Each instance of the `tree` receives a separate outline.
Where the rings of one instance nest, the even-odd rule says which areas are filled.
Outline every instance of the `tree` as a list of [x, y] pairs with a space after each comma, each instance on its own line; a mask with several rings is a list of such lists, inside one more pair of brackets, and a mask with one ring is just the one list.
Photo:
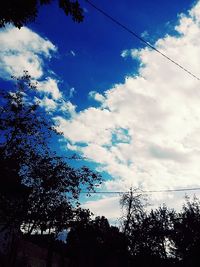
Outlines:
[[71, 168], [61, 157], [56, 156], [52, 157], [46, 156], [36, 161], [26, 178], [28, 182], [32, 181], [30, 186], [31, 188], [31, 192], [28, 199], [28, 211], [23, 224], [24, 228], [27, 233], [31, 234], [33, 230], [48, 231], [48, 234], [52, 232], [57, 233], [71, 226], [76, 219], [82, 209], [80, 209], [78, 199], [81, 187], [85, 183], [88, 191], [93, 190], [95, 183], [100, 182], [100, 176], [86, 167], [82, 167], [78, 169]]
[[82, 266], [80, 267], [105, 266], [128, 266], [128, 259], [129, 261], [128, 252], [127, 241], [125, 235], [116, 227], [110, 226], [108, 220], [104, 216], [100, 217], [97, 217], [93, 220], [89, 219], [86, 223], [76, 224], [71, 228], [67, 238], [68, 256], [73, 263], [73, 266], [77, 267]]
[[173, 223], [171, 219], [174, 215], [175, 211], [167, 208], [166, 205], [164, 205], [154, 210], [153, 211], [152, 209], [143, 222], [144, 227], [143, 225], [142, 231], [144, 232], [145, 238], [145, 242], [149, 249], [149, 254], [152, 255], [156, 256], [162, 259], [166, 259], [171, 257], [171, 256], [168, 252], [170, 248], [172, 245], [170, 241], [170, 238], [173, 231]]
[[137, 220], [138, 220], [144, 215], [145, 211], [144, 209], [147, 203], [147, 199], [140, 193], [139, 193], [137, 189], [130, 188], [129, 192], [124, 193], [121, 198], [120, 201], [121, 206], [124, 213], [123, 217], [122, 218], [122, 231], [126, 234], [128, 234], [129, 233], [133, 218]]
[[171, 221], [171, 215], [174, 211], [169, 210], [165, 205], [155, 210], [148, 212], [145, 208], [147, 204], [147, 199], [140, 193], [138, 191], [131, 188], [130, 191], [124, 194], [121, 199], [121, 204], [124, 211], [125, 209], [125, 213], [122, 219], [122, 229], [128, 240], [129, 253], [131, 255], [134, 266], [170, 266], [173, 262], [170, 256], [167, 252], [170, 244], [169, 239], [170, 235], [173, 230], [173, 224]]
[[2, 92], [0, 116], [0, 206], [1, 219], [4, 223], [5, 227], [12, 225], [23, 225], [24, 230], [30, 234], [33, 230], [43, 232], [47, 230], [56, 232], [60, 231], [76, 217], [80, 211], [78, 198], [82, 185], [89, 191], [94, 190], [95, 185], [101, 183], [101, 176], [85, 166], [75, 169], [71, 167], [64, 159], [51, 150], [49, 143], [52, 136], [61, 135], [56, 130], [51, 119], [43, 114], [37, 103], [32, 103], [32, 96], [30, 92], [34, 92], [35, 86], [31, 84], [29, 75], [25, 72], [24, 76], [17, 80], [17, 90], [14, 92]]
[[199, 266], [200, 262], [199, 258], [200, 242], [200, 201], [195, 196], [192, 200], [186, 196], [186, 201], [182, 207], [182, 211], [176, 214], [173, 219], [174, 227], [174, 231], [171, 237], [174, 243], [174, 247], [172, 251], [177, 258], [182, 262], [182, 266], [192, 266], [194, 267]]
[[[35, 21], [36, 18], [38, 14], [38, 10], [40, 6], [49, 4], [53, 1], [51, 0], [2, 0], [0, 6], [0, 27], [4, 27], [7, 23], [11, 23], [15, 26], [19, 28], [20, 28], [30, 22]], [[83, 11], [78, 2], [79, 1], [65, 0], [56, 0], [59, 6], [64, 12], [67, 16], [70, 15], [75, 22], [82, 22], [83, 20]]]

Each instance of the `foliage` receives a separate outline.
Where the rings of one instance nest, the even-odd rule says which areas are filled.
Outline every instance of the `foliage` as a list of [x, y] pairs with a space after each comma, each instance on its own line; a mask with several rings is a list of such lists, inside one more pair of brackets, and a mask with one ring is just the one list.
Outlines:
[[71, 228], [67, 238], [68, 254], [69, 257], [76, 267], [80, 266], [84, 267], [85, 266], [89, 267], [96, 266], [127, 266], [129, 258], [128, 256], [127, 241], [123, 233], [121, 233], [117, 227], [110, 226], [108, 220], [104, 217], [97, 217], [93, 220], [89, 220], [83, 224], [75, 224], [75, 226]]
[[144, 215], [145, 213], [145, 208], [147, 204], [147, 200], [145, 196], [141, 193], [139, 193], [137, 189], [130, 188], [130, 191], [123, 194], [120, 200], [121, 207], [124, 214], [122, 218], [122, 231], [126, 234], [130, 232], [131, 230], [131, 225], [134, 219], [135, 220], [139, 222]]
[[195, 197], [191, 201], [187, 196], [181, 212], [177, 212], [168, 208], [164, 205], [154, 210], [148, 211], [144, 209], [144, 202], [141, 194], [131, 189], [130, 191], [122, 196], [121, 203], [126, 212], [123, 218], [123, 227], [124, 233], [128, 240], [128, 249], [134, 266], [182, 266], [186, 267], [190, 266], [194, 267], [200, 264], [199, 254], [200, 244], [200, 201]]
[[82, 184], [89, 191], [94, 190], [95, 185], [101, 183], [101, 177], [95, 172], [84, 166], [77, 169], [72, 168], [65, 160], [50, 149], [49, 142], [52, 136], [60, 135], [53, 125], [51, 120], [43, 115], [37, 103], [32, 103], [29, 94], [31, 89], [34, 90], [35, 86], [31, 84], [29, 75], [25, 72], [24, 76], [17, 80], [17, 90], [14, 92], [2, 92], [0, 116], [0, 192], [0, 203], [1, 219], [7, 225], [11, 224], [23, 225], [24, 230], [30, 234], [34, 230], [43, 232], [47, 230], [56, 232], [60, 231], [72, 222], [80, 211], [78, 199]]
[[183, 266], [199, 266], [200, 262], [199, 256], [200, 242], [200, 201], [195, 196], [192, 200], [186, 196], [186, 200], [184, 204], [181, 212], [176, 214], [173, 219], [174, 223], [174, 231], [171, 237], [174, 244], [173, 254], [186, 265]]
[[[2, 0], [0, 6], [0, 27], [4, 27], [7, 23], [11, 23], [15, 25], [16, 27], [20, 28], [30, 22], [35, 21], [36, 18], [38, 14], [38, 10], [41, 6], [50, 4], [53, 0]], [[78, 2], [79, 1], [63, 0], [56, 0], [59, 6], [64, 12], [67, 16], [70, 15], [75, 22], [79, 22], [83, 21], [83, 11]]]

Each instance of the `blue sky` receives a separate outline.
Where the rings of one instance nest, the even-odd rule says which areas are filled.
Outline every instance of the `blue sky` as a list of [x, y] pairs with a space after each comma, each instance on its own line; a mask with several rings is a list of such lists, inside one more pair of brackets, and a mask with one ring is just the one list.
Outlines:
[[[84, 1], [80, 1], [85, 17], [84, 22], [79, 24], [75, 23], [53, 4], [40, 10], [37, 20], [19, 30], [9, 25], [0, 31], [0, 81], [3, 86], [9, 87], [11, 74], [20, 75], [24, 69], [28, 70], [34, 80], [38, 81], [38, 98], [41, 102], [41, 106], [50, 114], [64, 134], [64, 138], [59, 147], [63, 154], [74, 151], [89, 159], [89, 165], [102, 173], [106, 180], [101, 190], [126, 190], [131, 186], [149, 190], [169, 189], [200, 186], [199, 174], [200, 144], [200, 134], [199, 82], [167, 61], [92, 8]], [[94, 1], [95, 4], [107, 12], [151, 43], [157, 48], [188, 69], [200, 77], [200, 50], [199, 45], [200, 39], [200, 1], [194, 1], [159, 1], [111, 1]], [[119, 216], [118, 196], [105, 196], [96, 197], [92, 199], [84, 199], [84, 205], [99, 214], [104, 214], [111, 219]], [[166, 202], [178, 206], [182, 195], [178, 197], [174, 194], [160, 194], [152, 196], [153, 203], [159, 203]]]
[[[66, 95], [69, 95], [70, 88], [75, 88], [77, 93], [72, 101], [77, 104], [78, 111], [92, 104], [88, 97], [88, 93], [92, 90], [102, 92], [109, 88], [116, 83], [122, 82], [127, 74], [131, 74], [137, 71], [138, 61], [133, 62], [129, 57], [125, 61], [120, 55], [122, 50], [134, 48], [144, 47], [137, 39], [133, 38], [126, 32], [114, 24], [95, 10], [84, 1], [79, 1], [85, 11], [84, 14], [85, 18], [83, 23], [78, 24], [73, 22], [70, 17], [66, 17], [56, 4], [45, 7], [41, 9], [37, 21], [29, 26], [34, 31], [47, 38], [58, 47], [58, 56], [50, 61], [50, 67], [59, 77], [63, 82], [61, 88]], [[163, 1], [162, 6], [158, 0], [154, 1], [112, 1], [95, 1], [98, 6], [105, 10], [126, 25], [140, 34], [147, 32], [146, 40], [153, 42], [159, 37], [162, 37], [167, 31], [171, 31], [172, 25], [177, 22], [177, 14], [188, 10], [194, 1]]]

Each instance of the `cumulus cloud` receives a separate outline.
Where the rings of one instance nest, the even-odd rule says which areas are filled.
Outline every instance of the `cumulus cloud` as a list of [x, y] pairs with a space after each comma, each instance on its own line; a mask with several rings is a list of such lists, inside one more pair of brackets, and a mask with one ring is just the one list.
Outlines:
[[22, 75], [24, 70], [27, 70], [32, 77], [36, 79], [40, 78], [43, 74], [42, 65], [43, 67], [43, 59], [41, 58], [50, 59], [51, 57], [51, 53], [56, 51], [56, 47], [48, 40], [41, 37], [36, 33], [26, 27], [23, 27], [20, 29], [10, 26], [8, 26], [0, 30], [0, 59], [1, 57], [0, 66], [0, 76], [3, 78], [7, 78], [9, 79], [11, 75], [19, 76]]
[[[7, 26], [0, 30], [0, 77], [6, 79], [11, 79], [11, 74], [17, 77], [22, 76], [25, 69], [30, 74], [33, 81], [37, 83], [37, 87], [39, 94], [37, 101], [39, 100], [41, 106], [45, 108], [49, 112], [59, 111], [66, 114], [67, 113], [72, 115], [75, 111], [75, 107], [72, 103], [64, 101], [62, 94], [59, 88], [59, 80], [54, 78], [56, 76], [52, 70], [45, 71], [45, 67], [46, 61], [51, 59], [52, 55], [54, 55], [57, 50], [56, 46], [52, 42], [47, 39], [42, 37], [27, 27], [23, 27], [20, 29], [11, 26]], [[73, 93], [71, 90], [71, 94]]]
[[[109, 173], [114, 178], [103, 183], [107, 190], [126, 189], [131, 186], [140, 187], [144, 190], [199, 186], [200, 182], [199, 176], [200, 170], [200, 108], [199, 101], [200, 97], [199, 82], [186, 73], [175, 65], [171, 63], [154, 51], [146, 47], [142, 49], [124, 50], [120, 56], [125, 57], [129, 55], [141, 61], [137, 76], [126, 76], [124, 83], [114, 85], [102, 95], [94, 91], [89, 94], [102, 104], [98, 108], [90, 107], [78, 113], [70, 120], [59, 118], [60, 127], [67, 139], [71, 141], [73, 148], [79, 151], [92, 160], [100, 164], [99, 168]], [[200, 1], [190, 10], [189, 15], [181, 15], [175, 28], [177, 35], [166, 34], [163, 38], [156, 41], [155, 47], [181, 64], [198, 76], [200, 76], [200, 45]], [[158, 199], [165, 201], [168, 197], [160, 194]], [[85, 143], [85, 146], [79, 146], [79, 142]]]
[[[99, 164], [98, 169], [109, 173], [113, 178], [106, 181], [103, 185], [104, 190], [126, 190], [131, 186], [149, 190], [170, 189], [179, 187], [192, 187], [200, 185], [199, 175], [200, 171], [200, 108], [199, 101], [200, 97], [199, 82], [152, 50], [148, 48], [126, 50], [122, 51], [121, 56], [125, 57], [129, 56], [140, 61], [140, 65], [137, 75], [125, 77], [124, 83], [117, 84], [102, 94], [95, 91], [90, 92], [89, 96], [99, 102], [99, 107], [91, 107], [76, 113], [76, 107], [69, 101], [65, 102], [59, 89], [57, 80], [49, 76], [44, 79], [44, 59], [50, 59], [56, 48], [50, 41], [42, 37], [25, 27], [19, 30], [10, 26], [0, 31], [0, 76], [7, 79], [13, 74], [17, 76], [22, 74], [23, 70], [28, 70], [30, 74], [38, 83], [40, 92], [44, 95], [41, 103], [49, 112], [58, 109], [64, 113], [70, 114], [70, 118], [60, 115], [55, 117], [58, 127], [69, 141], [68, 147], [81, 153], [86, 157]], [[156, 40], [155, 47], [191, 71], [196, 75], [200, 77], [200, 1], [189, 11], [189, 15], [181, 14], [175, 28], [177, 35], [166, 34], [163, 38]], [[98, 214], [103, 214], [109, 217], [118, 217], [119, 210], [117, 204], [118, 197], [103, 198], [97, 201], [87, 201], [86, 205]], [[167, 201], [174, 204], [174, 195], [152, 195], [157, 202]]]

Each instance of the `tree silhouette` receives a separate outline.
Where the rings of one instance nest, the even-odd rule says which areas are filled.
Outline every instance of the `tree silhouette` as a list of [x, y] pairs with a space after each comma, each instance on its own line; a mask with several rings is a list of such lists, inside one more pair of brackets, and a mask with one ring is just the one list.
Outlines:
[[[4, 27], [7, 23], [11, 23], [15, 26], [19, 28], [20, 28], [30, 22], [35, 21], [36, 18], [38, 14], [38, 10], [42, 5], [46, 5], [50, 4], [53, 0], [2, 0], [0, 4], [0, 27]], [[70, 15], [75, 22], [79, 22], [83, 21], [83, 11], [78, 2], [79, 1], [65, 0], [56, 0], [59, 6], [64, 12], [67, 16]]]
[[100, 176], [94, 172], [85, 167], [75, 169], [71, 167], [60, 157], [49, 157], [45, 156], [35, 162], [34, 166], [31, 166], [32, 170], [29, 171], [28, 183], [31, 179], [31, 184], [28, 185], [31, 189], [31, 192], [27, 200], [29, 209], [28, 210], [27, 217], [25, 217], [24, 228], [30, 235], [33, 230], [49, 231], [49, 233], [53, 232], [57, 233], [69, 227], [80, 212], [78, 200], [80, 190], [82, 184], [86, 184], [87, 190], [92, 190], [96, 182], [100, 182]]
[[94, 190], [95, 185], [101, 183], [101, 177], [95, 172], [84, 166], [77, 169], [72, 168], [65, 160], [50, 149], [49, 142], [50, 138], [59, 134], [53, 125], [53, 122], [42, 114], [38, 104], [31, 103], [30, 88], [34, 89], [34, 85], [31, 84], [29, 75], [26, 72], [25, 75], [17, 80], [17, 90], [14, 92], [2, 93], [0, 116], [0, 205], [1, 220], [4, 222], [5, 227], [9, 225], [23, 225], [24, 231], [30, 234], [34, 230], [43, 232], [48, 230], [50, 232], [56, 232], [60, 231], [68, 225], [75, 218], [80, 210], [78, 199], [82, 184], [89, 191]]
[[147, 200], [145, 196], [136, 189], [130, 188], [130, 190], [122, 195], [122, 196], [120, 200], [120, 204], [122, 208], [122, 212], [124, 213], [122, 219], [122, 231], [126, 234], [128, 234], [130, 230], [133, 219], [138, 220], [145, 214], [145, 207], [147, 204]]
[[129, 259], [128, 252], [127, 241], [123, 233], [121, 233], [117, 227], [111, 226], [109, 225], [108, 220], [104, 217], [97, 217], [93, 220], [90, 220], [85, 223], [77, 224], [73, 227], [71, 229], [68, 235], [67, 241], [68, 251], [68, 256], [73, 264], [73, 266], [79, 267], [80, 266], [86, 267], [101, 266], [128, 266]]
[[130, 191], [124, 194], [121, 199], [121, 204], [125, 213], [122, 219], [123, 223], [122, 225], [122, 229], [125, 235], [128, 240], [128, 246], [130, 255], [132, 259], [132, 263], [136, 266], [170, 266], [173, 262], [170, 255], [167, 252], [171, 244], [169, 240], [170, 236], [173, 231], [173, 224], [171, 220], [172, 214], [174, 214], [174, 211], [169, 210], [165, 205], [149, 212], [146, 211], [147, 200], [143, 194], [138, 192], [138, 190], [133, 190], [131, 187]]
[[174, 231], [171, 237], [174, 243], [174, 247], [173, 252], [176, 257], [181, 261], [182, 266], [191, 266], [195, 267], [200, 265], [199, 253], [200, 249], [200, 201], [195, 196], [192, 200], [186, 196], [186, 201], [183, 207], [181, 212], [176, 214], [173, 219], [174, 227]]

